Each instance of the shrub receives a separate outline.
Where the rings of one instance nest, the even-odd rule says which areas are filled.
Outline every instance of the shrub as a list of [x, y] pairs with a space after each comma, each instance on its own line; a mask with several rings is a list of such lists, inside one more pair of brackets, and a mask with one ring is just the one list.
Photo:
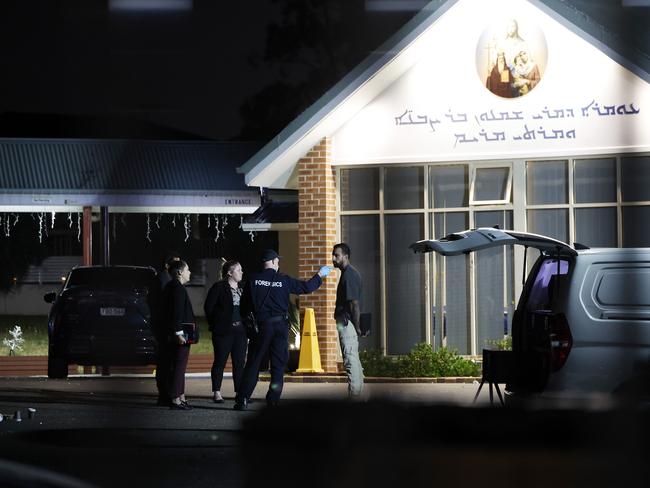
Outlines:
[[365, 350], [360, 352], [360, 359], [364, 370], [364, 374], [368, 376], [389, 377], [397, 377], [397, 372], [396, 361], [392, 358], [384, 355], [378, 350]]
[[434, 351], [431, 345], [426, 343], [419, 343], [406, 355], [394, 357], [384, 356], [379, 350], [367, 350], [360, 353], [361, 360], [365, 375], [369, 376], [392, 377], [433, 377], [456, 376], [480, 376], [480, 366], [475, 362], [459, 356], [457, 352], [442, 348]]
[[458, 355], [456, 351], [451, 351], [446, 348], [438, 349], [433, 359], [432, 369], [437, 373], [436, 376], [480, 376], [481, 372], [481, 368], [476, 362], [464, 358]]
[[505, 335], [503, 339], [499, 340], [489, 339], [485, 341], [487, 345], [496, 350], [512, 350], [512, 335]]

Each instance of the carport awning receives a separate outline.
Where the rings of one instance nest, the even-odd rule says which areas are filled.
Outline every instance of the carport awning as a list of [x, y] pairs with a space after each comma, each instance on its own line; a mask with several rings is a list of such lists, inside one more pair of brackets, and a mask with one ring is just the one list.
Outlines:
[[256, 211], [260, 204], [260, 197], [257, 191], [233, 191], [199, 195], [195, 194], [117, 193], [96, 194], [92, 193], [45, 193], [5, 194], [1, 196], [0, 212], [79, 212], [86, 206], [92, 206], [96, 212], [99, 207], [106, 206], [110, 212], [127, 213], [181, 213], [204, 214], [250, 214]]
[[85, 140], [23, 139], [0, 139], [0, 212], [79, 212], [84, 206], [107, 206], [111, 212], [172, 213], [253, 213], [261, 204], [258, 189], [245, 186], [243, 175], [237, 174], [236, 168], [259, 148], [259, 144], [181, 141]]

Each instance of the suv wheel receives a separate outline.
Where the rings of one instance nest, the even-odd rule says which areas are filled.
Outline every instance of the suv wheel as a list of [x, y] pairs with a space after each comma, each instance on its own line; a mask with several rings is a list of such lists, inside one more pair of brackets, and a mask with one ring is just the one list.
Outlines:
[[67, 378], [68, 374], [68, 363], [63, 358], [53, 355], [51, 352], [48, 356], [48, 378], [58, 379]]

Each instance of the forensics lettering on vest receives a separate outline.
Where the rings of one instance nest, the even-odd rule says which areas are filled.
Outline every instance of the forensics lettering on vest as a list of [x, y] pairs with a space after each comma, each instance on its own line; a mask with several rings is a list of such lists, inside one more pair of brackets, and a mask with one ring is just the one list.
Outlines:
[[272, 282], [264, 280], [255, 280], [255, 285], [257, 286], [270, 287], [268, 286], [275, 287], [283, 287], [283, 283], [280, 281], [276, 281]]

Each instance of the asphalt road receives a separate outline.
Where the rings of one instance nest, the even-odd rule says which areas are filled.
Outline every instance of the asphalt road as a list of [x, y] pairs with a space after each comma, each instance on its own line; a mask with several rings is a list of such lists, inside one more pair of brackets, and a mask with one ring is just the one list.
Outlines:
[[[154, 379], [147, 377], [83, 377], [64, 380], [51, 380], [44, 378], [0, 378], [0, 411], [6, 418], [0, 425], [0, 457], [66, 474], [98, 486], [200, 486], [239, 487], [245, 484], [247, 463], [241, 459], [242, 431], [247, 421], [265, 409], [264, 395], [268, 387], [268, 382], [259, 382], [249, 411], [239, 412], [232, 410], [234, 395], [230, 378], [224, 379], [223, 394], [227, 401], [223, 404], [212, 403], [209, 377], [187, 378], [186, 395], [194, 408], [187, 412], [155, 406], [156, 396]], [[458, 405], [471, 405], [477, 386], [472, 384], [367, 384], [364, 401], [371, 402], [382, 400], [416, 404], [451, 403]], [[322, 402], [346, 402], [346, 385], [339, 383], [285, 383], [282, 408], [307, 401]], [[11, 419], [20, 409], [22, 422]], [[28, 418], [28, 408], [36, 410], [32, 419]], [[299, 428], [289, 419], [287, 428]], [[480, 402], [487, 402], [487, 394], [481, 396]]]
[[[0, 412], [10, 417], [20, 409], [22, 422], [9, 418], [0, 423], [0, 459], [46, 469], [100, 487], [264, 487], [280, 485], [317, 487], [344, 486], [448, 486], [496, 485], [503, 486], [648, 486], [650, 475], [646, 461], [650, 448], [645, 432], [650, 431], [650, 417], [643, 411], [550, 411], [533, 408], [490, 408], [486, 387], [476, 405], [472, 403], [477, 384], [367, 384], [364, 402], [347, 402], [345, 383], [286, 383], [281, 407], [267, 410], [263, 399], [268, 383], [258, 384], [250, 410], [243, 412], [232, 411], [232, 381], [224, 379], [225, 404], [211, 403], [209, 377], [189, 377], [185, 393], [195, 409], [186, 412], [157, 407], [154, 380], [148, 377], [115, 378], [87, 377], [56, 381], [42, 378], [0, 379]], [[17, 475], [0, 463], [0, 486], [73, 486], [62, 484], [13, 483]], [[28, 408], [36, 409], [32, 419], [28, 418]]]

